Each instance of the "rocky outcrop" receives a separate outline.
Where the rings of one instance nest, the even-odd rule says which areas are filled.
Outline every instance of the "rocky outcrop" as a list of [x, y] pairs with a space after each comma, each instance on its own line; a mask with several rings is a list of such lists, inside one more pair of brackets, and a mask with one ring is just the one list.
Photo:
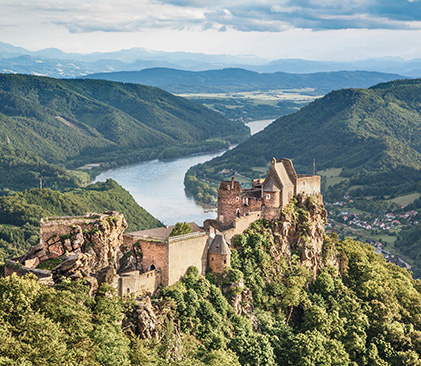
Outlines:
[[135, 311], [137, 333], [141, 338], [146, 339], [159, 338], [158, 329], [158, 321], [149, 296], [147, 296], [137, 301], [137, 305]]
[[38, 264], [53, 258], [57, 258], [63, 256], [65, 253], [80, 252], [81, 248], [85, 241], [85, 239], [82, 228], [77, 225], [73, 225], [73, 227], [69, 227], [69, 233], [62, 235], [55, 234], [49, 238], [44, 242], [41, 241], [38, 245], [32, 247], [25, 256], [24, 256], [19, 260], [23, 265], [26, 261], [38, 259]]
[[273, 221], [272, 228], [276, 244], [273, 248], [273, 253], [278, 260], [281, 257], [289, 257], [294, 253], [299, 255], [303, 266], [313, 272], [314, 276], [322, 270], [326, 264], [338, 266], [337, 252], [324, 253], [324, 248], [325, 236], [324, 227], [327, 222], [327, 213], [321, 201], [314, 197], [307, 197], [297, 196], [296, 201], [288, 205], [283, 211], [279, 221]]
[[126, 245], [121, 247], [121, 251], [122, 255], [119, 261], [119, 273], [129, 272], [138, 270], [143, 271], [142, 263], [143, 255], [141, 247], [138, 242], [131, 245]]
[[[52, 274], [52, 279], [57, 283], [64, 277], [74, 280], [84, 278], [90, 285], [91, 291], [95, 292], [99, 285], [104, 282], [115, 285], [116, 275], [119, 269], [120, 260], [123, 255], [120, 250], [123, 240], [123, 233], [128, 225], [122, 213], [114, 211], [108, 211], [101, 215], [92, 213], [77, 217], [67, 217], [47, 218], [40, 221], [40, 243], [32, 248], [23, 256], [14, 262], [14, 267], [19, 267], [20, 273], [25, 268], [40, 277], [46, 277], [46, 273]], [[54, 265], [56, 268], [49, 268], [49, 264]], [[45, 268], [41, 272], [37, 267]], [[9, 263], [10, 271], [13, 265]], [[45, 271], [45, 269], [52, 269], [52, 271]]]

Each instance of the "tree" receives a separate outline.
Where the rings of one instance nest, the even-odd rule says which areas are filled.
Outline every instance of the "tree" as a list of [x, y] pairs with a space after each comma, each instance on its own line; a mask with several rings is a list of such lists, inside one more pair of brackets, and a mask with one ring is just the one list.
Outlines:
[[171, 231], [170, 236], [175, 236], [187, 234], [192, 232], [192, 227], [188, 224], [185, 222], [178, 222]]

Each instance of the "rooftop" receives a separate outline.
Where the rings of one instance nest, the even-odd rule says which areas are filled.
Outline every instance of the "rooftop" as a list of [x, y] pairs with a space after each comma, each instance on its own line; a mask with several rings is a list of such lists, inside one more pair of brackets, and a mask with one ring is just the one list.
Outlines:
[[[150, 229], [139, 231], [127, 233], [124, 235], [141, 238], [143, 237], [146, 238], [151, 237], [160, 239], [164, 240], [168, 239], [172, 230], [175, 226], [176, 225], [170, 225], [172, 226], [165, 227], [161, 227]], [[205, 231], [196, 224], [197, 223], [191, 222], [187, 224], [192, 227], [192, 233], [204, 232]]]
[[230, 248], [229, 247], [224, 238], [222, 234], [217, 234], [210, 245], [208, 253], [211, 254], [222, 255], [226, 255], [231, 254]]

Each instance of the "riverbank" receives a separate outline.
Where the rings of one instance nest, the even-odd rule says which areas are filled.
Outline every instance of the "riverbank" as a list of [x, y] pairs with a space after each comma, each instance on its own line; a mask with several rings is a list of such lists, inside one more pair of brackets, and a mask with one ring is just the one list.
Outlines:
[[[208, 153], [198, 153], [191, 155], [174, 159], [155, 159], [105, 170], [101, 172], [94, 178], [94, 182], [101, 181], [112, 178], [129, 191], [138, 203], [154, 216], [164, 223], [169, 225], [174, 224], [179, 221], [194, 221], [199, 223], [209, 218], [216, 218], [216, 213], [215, 209], [210, 209], [211, 206], [198, 203], [191, 194], [186, 193], [184, 182], [184, 177], [189, 168], [198, 164], [203, 163], [223, 154], [227, 150], [221, 150]], [[252, 129], [252, 133], [262, 128], [262, 121], [257, 121], [247, 124], [250, 128], [255, 126], [257, 127]], [[263, 123], [267, 125], [271, 122], [270, 120]]]
[[[188, 191], [192, 194], [196, 201], [209, 205], [216, 207], [217, 203], [217, 191], [219, 184], [219, 179], [217, 182], [213, 179], [207, 178], [206, 175], [203, 176], [199, 179], [196, 174], [196, 170], [200, 167], [196, 166], [192, 166], [186, 173], [184, 179], [184, 185]], [[259, 120], [246, 123], [247, 127], [249, 127], [252, 135], [256, 134], [262, 130], [274, 120]], [[238, 179], [239, 175], [235, 172], [233, 170], [232, 175], [235, 175]], [[242, 176], [241, 175], [240, 179], [247, 178]], [[224, 175], [227, 173], [223, 173]]]
[[204, 154], [224, 151], [230, 147], [231, 143], [225, 140], [215, 139], [213, 140], [206, 140], [199, 144], [191, 144], [180, 146], [174, 146], [163, 149], [150, 149], [127, 153], [124, 157], [118, 158], [111, 158], [101, 162], [88, 163], [74, 169], [88, 173], [93, 181], [100, 173], [108, 170], [154, 160], [170, 160], [198, 154]]

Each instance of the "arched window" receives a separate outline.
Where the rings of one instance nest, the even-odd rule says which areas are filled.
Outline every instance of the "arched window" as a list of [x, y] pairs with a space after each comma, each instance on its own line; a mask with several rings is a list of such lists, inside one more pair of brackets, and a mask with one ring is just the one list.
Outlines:
[[149, 271], [155, 270], [156, 268], [157, 267], [153, 264], [151, 264], [149, 268]]

